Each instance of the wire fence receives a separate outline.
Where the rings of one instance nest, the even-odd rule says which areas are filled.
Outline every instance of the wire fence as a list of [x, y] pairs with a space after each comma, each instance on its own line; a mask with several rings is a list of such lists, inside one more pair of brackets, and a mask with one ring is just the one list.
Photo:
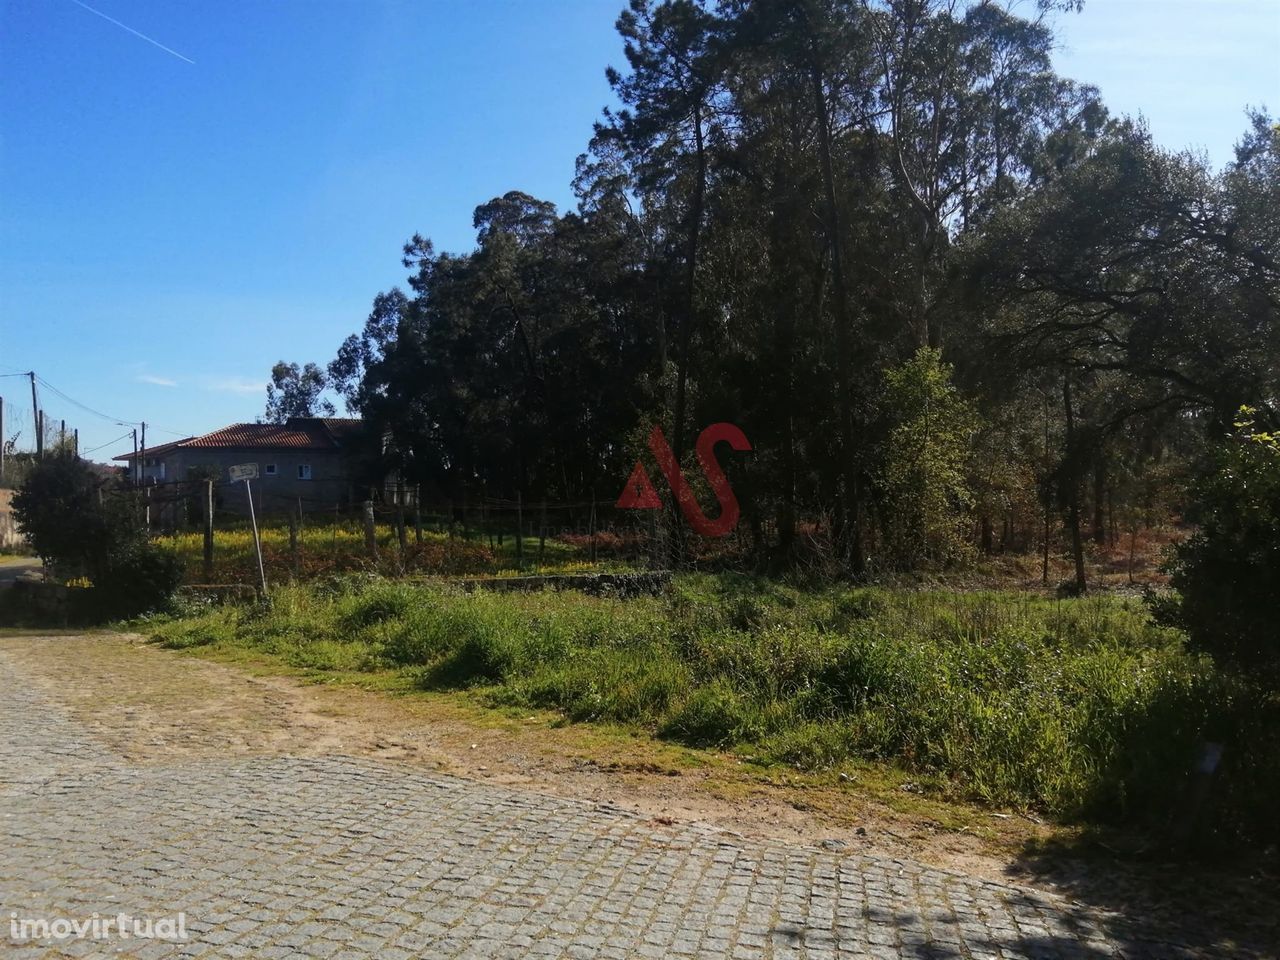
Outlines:
[[184, 480], [142, 483], [134, 488], [142, 521], [156, 538], [169, 541], [185, 562], [190, 583], [254, 583], [259, 577], [249, 506], [252, 498], [267, 579], [310, 579], [332, 573], [373, 572], [390, 576], [581, 572], [589, 570], [640, 569], [666, 566], [671, 520], [663, 511], [619, 509], [611, 500], [558, 501], [471, 497], [465, 499], [419, 498], [417, 489], [397, 487], [360, 491], [344, 481], [307, 483], [307, 492], [273, 490], [260, 481]]

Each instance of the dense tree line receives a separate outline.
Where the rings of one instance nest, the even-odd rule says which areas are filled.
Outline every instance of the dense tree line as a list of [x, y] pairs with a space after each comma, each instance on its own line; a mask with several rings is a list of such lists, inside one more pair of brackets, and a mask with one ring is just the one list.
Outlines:
[[976, 550], [1026, 549], [1064, 532], [1083, 582], [1083, 542], [1125, 530], [1169, 492], [1173, 464], [1193, 464], [1247, 403], [1257, 424], [1274, 428], [1280, 416], [1280, 134], [1269, 117], [1254, 113], [1227, 169], [1156, 147], [1141, 123], [1111, 116], [1095, 90], [1053, 72], [1052, 8], [938, 0], [635, 0], [618, 18], [627, 67], [607, 73], [622, 107], [605, 112], [576, 168], [577, 209], [569, 212], [515, 190], [475, 208], [476, 248], [448, 254], [417, 234], [403, 248], [409, 289], [379, 293], [362, 331], [347, 338], [328, 368], [276, 366], [270, 416], [311, 411], [327, 387], [390, 438], [386, 464], [435, 494], [577, 501], [615, 496], [655, 423], [685, 464], [701, 427], [725, 419], [743, 428], [755, 452], [727, 458], [754, 559], [778, 567], [794, 561], [803, 531], [817, 530], [849, 572], [955, 562]]

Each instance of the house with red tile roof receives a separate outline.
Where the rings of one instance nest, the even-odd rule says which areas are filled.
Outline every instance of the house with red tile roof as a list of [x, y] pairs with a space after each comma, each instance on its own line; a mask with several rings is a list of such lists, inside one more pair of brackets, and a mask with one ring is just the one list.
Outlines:
[[117, 456], [135, 482], [152, 487], [175, 488], [184, 482], [212, 478], [219, 482], [220, 506], [240, 512], [247, 512], [247, 499], [226, 489], [232, 465], [257, 464], [259, 478], [253, 485], [255, 508], [264, 513], [290, 511], [301, 501], [306, 512], [347, 504], [355, 498], [358, 454], [364, 434], [363, 422], [356, 419], [294, 417], [283, 423], [239, 423], [208, 433]]

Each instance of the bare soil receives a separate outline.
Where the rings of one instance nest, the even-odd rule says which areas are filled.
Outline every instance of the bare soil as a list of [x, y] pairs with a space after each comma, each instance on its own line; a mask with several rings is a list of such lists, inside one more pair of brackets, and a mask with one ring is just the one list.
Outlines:
[[[1049, 837], [1049, 828], [1017, 815], [956, 808], [912, 795], [910, 782], [820, 784], [810, 777], [760, 768], [731, 755], [691, 750], [618, 729], [562, 724], [554, 714], [498, 711], [479, 706], [465, 694], [402, 693], [307, 681], [266, 663], [222, 663], [164, 650], [138, 635], [97, 633], [73, 635], [0, 637], [2, 648], [38, 677], [44, 693], [61, 704], [107, 748], [134, 763], [164, 763], [180, 757], [348, 754], [424, 765], [444, 773], [610, 804], [665, 821], [701, 821], [738, 833], [812, 844], [846, 844], [849, 849], [911, 858], [973, 875], [1006, 878], [1007, 850], [1035, 837]], [[901, 792], [894, 806], [867, 793]]]
[[1280, 900], [1268, 861], [1213, 867], [1143, 862], [1096, 847], [1081, 858], [1081, 834], [1022, 814], [936, 800], [920, 795], [906, 776], [872, 768], [843, 780], [757, 766], [736, 755], [688, 749], [627, 730], [562, 723], [555, 714], [494, 710], [469, 694], [371, 688], [359, 678], [310, 677], [262, 658], [222, 662], [159, 648], [142, 636], [111, 633], [49, 635], [0, 631], [0, 647], [36, 678], [43, 693], [60, 704], [105, 747], [135, 764], [163, 763], [186, 757], [347, 754], [410, 764], [439, 772], [615, 806], [662, 822], [696, 821], [747, 836], [917, 861], [964, 874], [1048, 889], [1096, 905], [1170, 916], [1171, 922], [1193, 910], [1230, 934], [1247, 931], [1265, 937], [1275, 934]]

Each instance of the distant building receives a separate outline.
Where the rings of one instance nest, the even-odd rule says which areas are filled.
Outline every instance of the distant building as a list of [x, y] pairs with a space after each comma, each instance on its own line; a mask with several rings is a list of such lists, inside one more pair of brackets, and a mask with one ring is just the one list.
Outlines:
[[231, 466], [249, 463], [258, 464], [258, 479], [253, 485], [255, 509], [268, 513], [293, 509], [300, 499], [306, 512], [348, 504], [354, 499], [362, 499], [369, 494], [360, 464], [365, 434], [362, 420], [294, 417], [283, 424], [238, 423], [213, 432], [117, 456], [113, 460], [125, 463], [131, 479], [143, 485], [156, 487], [156, 504], [191, 494], [178, 489], [186, 481], [213, 479], [219, 481], [219, 507], [247, 513], [247, 500], [225, 488]]

